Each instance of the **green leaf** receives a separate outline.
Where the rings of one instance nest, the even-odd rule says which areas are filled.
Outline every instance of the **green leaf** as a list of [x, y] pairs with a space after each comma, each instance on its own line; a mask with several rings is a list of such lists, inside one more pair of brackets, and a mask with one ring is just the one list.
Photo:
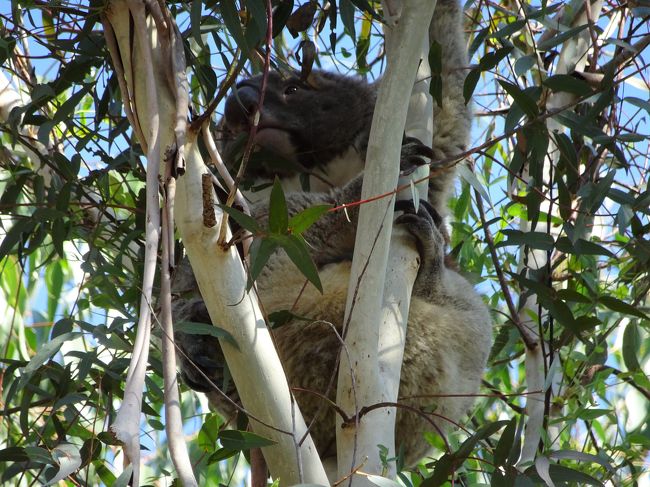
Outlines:
[[52, 121], [55, 123], [60, 123], [68, 120], [71, 118], [75, 108], [78, 105], [82, 98], [88, 94], [88, 89], [84, 86], [75, 93], [67, 98], [65, 102], [58, 108], [54, 116]]
[[484, 198], [486, 202], [490, 202], [490, 198], [485, 188], [479, 181], [474, 172], [473, 172], [465, 165], [458, 165], [458, 172], [460, 177], [472, 186], [472, 188], [479, 192], [480, 195]]
[[578, 451], [562, 450], [549, 453], [549, 458], [561, 460], [566, 459], [581, 462], [587, 462], [596, 463], [604, 467], [610, 472], [615, 472], [615, 470], [609, 462], [603, 458], [599, 456]]
[[293, 313], [288, 310], [281, 310], [274, 312], [268, 314], [268, 320], [272, 328], [277, 328], [284, 325], [293, 320], [311, 321], [309, 318], [297, 315]]
[[383, 20], [377, 13], [370, 5], [367, 0], [349, 0], [360, 10], [366, 12], [372, 16], [375, 20], [381, 21]]
[[522, 76], [526, 73], [533, 67], [537, 64], [537, 60], [536, 56], [530, 55], [526, 55], [528, 56], [523, 56], [519, 58], [515, 61], [514, 68], [515, 73], [518, 77]]
[[34, 220], [25, 218], [26, 219], [18, 219], [5, 235], [0, 246], [0, 259], [3, 258], [13, 250], [16, 245], [21, 239], [26, 240], [27, 236], [33, 232], [36, 226], [36, 222]]
[[85, 440], [80, 450], [80, 455], [82, 459], [82, 466], [86, 466], [91, 462], [99, 458], [102, 450], [102, 444], [96, 437], [92, 437]]
[[574, 76], [568, 75], [555, 75], [546, 79], [543, 84], [555, 92], [565, 92], [581, 96], [587, 95], [593, 92], [593, 91], [590, 85]]
[[211, 452], [215, 451], [215, 448], [218, 437], [223, 421], [218, 414], [209, 414], [202, 425], [198, 435], [198, 445], [204, 452]]
[[600, 481], [589, 475], [570, 468], [555, 464], [550, 464], [549, 472], [550, 470], [551, 479], [556, 482], [572, 483], [570, 485], [579, 485], [581, 486], [590, 485], [598, 487], [606, 487]]
[[622, 352], [624, 363], [628, 370], [632, 372], [642, 370], [638, 359], [641, 342], [638, 327], [635, 323], [628, 323], [625, 329], [623, 336]]
[[61, 443], [52, 449], [52, 456], [59, 466], [59, 469], [55, 476], [43, 485], [52, 485], [59, 482], [78, 470], [82, 463], [80, 448], [76, 445], [69, 443]]
[[612, 410], [608, 409], [594, 408], [585, 408], [577, 411], [576, 416], [581, 419], [585, 420], [590, 421], [594, 420], [602, 416], [612, 413]]
[[513, 445], [517, 428], [517, 422], [516, 418], [512, 418], [504, 430], [494, 452], [494, 462], [495, 466], [503, 465], [509, 457], [509, 454], [513, 447]]
[[[273, 22], [273, 31], [272, 35], [274, 38], [280, 34], [285, 26], [287, 21], [291, 14], [293, 9], [294, 4], [294, 0], [281, 0], [274, 9], [272, 18]], [[342, 7], [343, 6], [339, 5], [339, 9], [341, 12], [341, 16], [343, 17]], [[344, 24], [345, 26], [345, 19]]]
[[56, 311], [63, 286], [63, 272], [62, 265], [60, 260], [56, 260], [48, 265], [45, 272], [45, 280], [47, 285], [48, 295], [48, 318], [50, 321], [54, 321]]
[[70, 332], [59, 336], [43, 344], [25, 367], [20, 378], [18, 387], [21, 388], [25, 386], [35, 372], [48, 360], [54, 355], [56, 354], [64, 342], [75, 339], [83, 334], [79, 332]]
[[232, 457], [240, 453], [241, 450], [224, 448], [221, 448], [216, 451], [208, 458], [207, 463], [209, 465], [213, 464]]
[[247, 450], [254, 448], [259, 448], [276, 444], [276, 442], [264, 437], [248, 431], [228, 430], [224, 430], [219, 433], [218, 437], [224, 449], [240, 451]]
[[[231, 33], [237, 45], [242, 51], [242, 53], [246, 53], [250, 52], [251, 46], [249, 46], [242, 28], [238, 11], [236, 9], [236, 3], [233, 1], [221, 1], [219, 6], [224, 23], [229, 32]], [[243, 54], [247, 56], [249, 54]]]
[[291, 217], [288, 222], [288, 229], [294, 234], [301, 234], [317, 221], [320, 217], [333, 207], [332, 205], [317, 205], [308, 208]]
[[504, 27], [493, 33], [488, 37], [493, 38], [507, 38], [511, 36], [520, 30], [525, 26], [528, 21], [527, 19], [519, 19], [508, 24]]
[[271, 255], [278, 248], [278, 243], [270, 237], [264, 238], [256, 238], [251, 245], [249, 256], [250, 260], [249, 277], [247, 284], [247, 290], [250, 290], [254, 282], [261, 272]]
[[203, 2], [199, 1], [200, 2], [192, 2], [190, 10], [190, 23], [191, 27], [192, 37], [198, 46], [204, 47], [203, 40], [201, 34], [201, 20], [202, 8]]
[[298, 268], [303, 275], [322, 293], [323, 291], [317, 268], [312, 259], [306, 243], [302, 237], [297, 235], [283, 235], [274, 237], [274, 241], [283, 248], [291, 260]]
[[572, 28], [553, 37], [545, 40], [541, 42], [537, 45], [538, 50], [543, 51], [547, 51], [564, 42], [569, 39], [572, 39], [577, 34], [589, 26], [585, 24], [577, 27]]
[[507, 239], [498, 243], [495, 247], [516, 246], [526, 245], [530, 248], [549, 251], [553, 249], [555, 244], [552, 236], [546, 233], [533, 231], [525, 232], [518, 230], [505, 229], [500, 232], [505, 235]]
[[354, 6], [350, 0], [339, 0], [339, 13], [346, 32], [352, 39], [356, 38], [355, 20], [354, 16], [355, 12]]
[[[246, 7], [250, 16], [250, 20], [257, 28], [256, 36], [251, 37], [255, 39], [263, 39], [266, 32], [267, 24], [267, 18], [265, 4], [265, 0], [246, 0]], [[251, 29], [250, 21], [246, 29]]]
[[466, 459], [472, 452], [478, 442], [489, 437], [505, 426], [510, 424], [510, 421], [501, 420], [489, 423], [483, 426], [469, 438], [465, 440], [458, 450], [452, 454], [455, 459], [460, 460]]
[[283, 234], [287, 232], [288, 222], [288, 211], [286, 201], [282, 187], [278, 177], [276, 175], [270, 195], [269, 214], [269, 228], [272, 233], [278, 233]]
[[500, 61], [507, 57], [512, 51], [514, 48], [511, 46], [506, 46], [492, 52], [489, 52], [481, 58], [479, 62], [479, 66], [482, 71], [486, 71], [490, 70], [494, 68], [498, 65]]
[[239, 224], [243, 228], [254, 234], [260, 233], [260, 228], [258, 224], [255, 219], [248, 215], [234, 208], [227, 206], [223, 204], [218, 204], [218, 206]]
[[29, 458], [24, 447], [8, 447], [0, 450], [0, 462], [25, 462], [29, 460]]
[[14, 48], [15, 50], [16, 40], [11, 37], [5, 37], [0, 39], [0, 64], [4, 65], [6, 60], [12, 55]]
[[188, 334], [195, 335], [208, 335], [220, 339], [224, 339], [234, 346], [238, 347], [237, 343], [233, 336], [226, 330], [210, 324], [185, 321], [174, 323], [174, 330]]
[[434, 40], [430, 46], [429, 52], [428, 59], [432, 74], [442, 74], [442, 47], [440, 43]]
[[592, 299], [577, 291], [573, 289], [559, 289], [556, 293], [557, 297], [564, 301], [584, 303], [588, 304], [592, 302]]
[[477, 84], [480, 78], [481, 72], [480, 70], [475, 68], [468, 73], [463, 86], [463, 95], [465, 104], [468, 104], [471, 100]]
[[523, 110], [525, 114], [532, 118], [536, 117], [539, 113], [539, 109], [535, 100], [531, 96], [516, 85], [505, 80], [499, 79], [498, 82], [513, 99], [516, 105]]
[[639, 317], [645, 319], [650, 319], [647, 315], [632, 305], [623, 301], [612, 296], [600, 296], [598, 299], [599, 302], [611, 310], [630, 315]]
[[650, 114], [650, 101], [634, 97], [625, 97], [624, 101], [644, 110], [649, 114]]
[[583, 198], [582, 206], [590, 213], [595, 213], [600, 208], [612, 185], [615, 179], [616, 170], [611, 170], [595, 184], [585, 185], [577, 194]]
[[450, 454], [445, 454], [435, 462], [435, 467], [433, 473], [430, 477], [424, 479], [420, 485], [420, 487], [436, 487], [444, 485], [451, 474], [454, 465], [452, 457]]

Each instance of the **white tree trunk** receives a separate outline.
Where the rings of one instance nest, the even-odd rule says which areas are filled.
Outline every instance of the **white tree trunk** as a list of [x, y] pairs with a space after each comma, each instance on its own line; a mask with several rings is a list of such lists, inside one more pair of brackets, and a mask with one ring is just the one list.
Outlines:
[[[277, 445], [263, 448], [263, 453], [273, 478], [280, 479], [282, 485], [305, 483], [328, 485], [328, 480], [310, 436], [299, 446], [297, 442], [306, 433], [306, 425], [290, 392], [281, 364], [257, 301], [252, 293], [245, 293], [247, 276], [235, 247], [224, 250], [217, 246], [219, 225], [207, 229], [203, 224], [201, 216], [203, 212], [201, 193], [202, 189], [201, 175], [207, 172], [196, 145], [196, 134], [188, 134], [186, 149], [186, 174], [178, 180], [176, 199], [176, 222], [192, 265], [200, 290], [213, 322], [217, 323], [234, 337], [237, 347], [226, 341], [220, 343], [244, 407], [249, 414], [251, 426], [255, 432], [276, 441]], [[217, 211], [217, 220], [223, 217], [223, 213]]]
[[[291, 395], [278, 357], [256, 300], [253, 296], [245, 293], [246, 277], [244, 268], [234, 247], [224, 251], [216, 245], [218, 225], [213, 227], [203, 226], [202, 175], [208, 172], [196, 144], [198, 133], [185, 133], [187, 101], [186, 86], [181, 86], [185, 69], [174, 56], [173, 19], [154, 2], [148, 3], [154, 15], [144, 20], [144, 3], [137, 1], [113, 0], [106, 12], [105, 30], [120, 83], [126, 111], [147, 154], [148, 224], [144, 291], [137, 336], [123, 403], [112, 429], [123, 443], [134, 468], [134, 485], [139, 485], [139, 432], [143, 381], [146, 369], [149, 343], [151, 288], [156, 260], [159, 229], [158, 167], [163, 155], [177, 154], [176, 159], [164, 161], [169, 165], [184, 157], [187, 165], [185, 174], [177, 183], [175, 217], [204, 300], [214, 323], [218, 323], [234, 337], [238, 346], [222, 342], [223, 350], [244, 407], [249, 414], [253, 430], [278, 443], [262, 449], [273, 476], [286, 486], [300, 483], [327, 484], [327, 479], [311, 438], [307, 437], [301, 446], [297, 442], [306, 432], [305, 423]], [[175, 417], [167, 417], [167, 424], [177, 428], [168, 434], [174, 462], [184, 485], [196, 485], [178, 426], [182, 424], [177, 405], [171, 404]], [[166, 377], [166, 384], [175, 384], [175, 378]], [[165, 372], [175, 373], [175, 367], [164, 367]], [[173, 362], [173, 353], [166, 353], [165, 359]], [[160, 175], [168, 173], [160, 163]], [[165, 346], [165, 352], [173, 351], [172, 346]], [[173, 334], [167, 333], [166, 340], [172, 340]], [[131, 25], [137, 34], [131, 37]], [[211, 200], [216, 201], [210, 189]]]
[[[417, 252], [404, 243], [391, 244], [394, 197], [362, 205], [360, 209], [346, 309], [345, 328], [345, 347], [341, 355], [337, 395], [337, 402], [349, 417], [357, 419], [355, 424], [342, 427], [341, 419], [337, 420], [337, 455], [339, 476], [343, 477], [358, 468], [361, 472], [380, 475], [384, 473], [377, 445], [389, 447], [389, 457], [394, 451], [395, 408], [377, 408], [358, 419], [359, 410], [384, 401], [396, 401], [411, 290], [417, 273]], [[424, 40], [428, 38], [428, 30], [435, 5], [431, 0], [413, 0], [404, 6], [400, 14], [390, 11], [391, 18], [399, 14], [399, 23], [392, 27], [391, 38], [387, 46], [388, 65], [380, 86], [372, 124], [365, 166], [361, 200], [388, 192], [397, 187], [401, 146], [411, 91], [403, 87], [413, 87]], [[394, 263], [404, 274], [385, 285], [389, 248]], [[353, 485], [371, 485], [365, 476], [353, 475], [350, 480]], [[386, 347], [398, 345], [400, 350], [389, 354]]]

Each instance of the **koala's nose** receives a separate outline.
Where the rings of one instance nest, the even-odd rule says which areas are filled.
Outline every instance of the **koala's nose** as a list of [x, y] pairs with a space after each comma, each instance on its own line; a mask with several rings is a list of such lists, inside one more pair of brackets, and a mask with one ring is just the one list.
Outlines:
[[249, 127], [251, 117], [253, 116], [259, 99], [259, 90], [253, 86], [247, 85], [237, 87], [239, 88], [227, 98], [225, 106], [225, 119], [227, 126], [233, 129]]

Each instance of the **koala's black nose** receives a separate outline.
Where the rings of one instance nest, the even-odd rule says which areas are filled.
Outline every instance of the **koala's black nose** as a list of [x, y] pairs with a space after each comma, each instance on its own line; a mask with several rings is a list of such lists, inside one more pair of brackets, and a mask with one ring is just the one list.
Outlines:
[[259, 99], [259, 90], [255, 87], [248, 85], [239, 85], [237, 90], [227, 98], [225, 106], [225, 119], [226, 123], [230, 128], [235, 129], [243, 127], [248, 127], [250, 124], [250, 120], [254, 113]]

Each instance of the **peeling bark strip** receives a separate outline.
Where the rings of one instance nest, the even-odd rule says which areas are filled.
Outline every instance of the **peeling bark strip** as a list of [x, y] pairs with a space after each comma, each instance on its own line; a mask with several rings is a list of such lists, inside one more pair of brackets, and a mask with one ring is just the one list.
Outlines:
[[217, 223], [215, 214], [213, 197], [212, 176], [208, 173], [204, 173], [202, 176], [202, 195], [203, 209], [202, 213], [203, 221], [203, 225], [208, 228], [214, 227]]

